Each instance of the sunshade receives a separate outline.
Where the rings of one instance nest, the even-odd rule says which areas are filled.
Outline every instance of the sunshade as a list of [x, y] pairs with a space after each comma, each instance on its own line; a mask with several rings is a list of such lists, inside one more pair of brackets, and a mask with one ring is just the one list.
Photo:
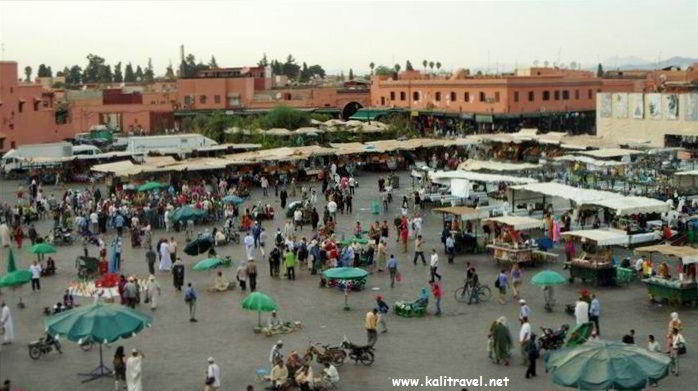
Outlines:
[[495, 217], [486, 219], [482, 221], [484, 224], [492, 222], [509, 226], [517, 230], [526, 230], [540, 228], [542, 227], [543, 223], [542, 221], [530, 217], [524, 216], [502, 216], [500, 217]]
[[341, 267], [329, 269], [323, 272], [324, 276], [329, 279], [343, 279], [348, 280], [365, 278], [369, 273], [364, 270], [359, 268], [347, 267]]
[[185, 246], [184, 252], [191, 256], [195, 256], [203, 253], [208, 251], [213, 246], [213, 242], [212, 238], [208, 237], [199, 238], [194, 240]]
[[30, 248], [30, 252], [36, 254], [40, 254], [55, 253], [56, 251], [55, 247], [52, 245], [48, 243], [37, 243]]
[[561, 236], [566, 237], [572, 236], [580, 238], [583, 242], [590, 241], [594, 242], [599, 246], [628, 245], [629, 240], [628, 236], [624, 232], [618, 231], [595, 229], [597, 230], [581, 230], [565, 232]]
[[242, 204], [244, 201], [244, 199], [238, 196], [234, 195], [228, 195], [223, 198], [223, 201], [226, 203], [231, 203], [237, 205]]
[[531, 281], [534, 285], [544, 286], [564, 284], [566, 280], [563, 276], [558, 273], [554, 271], [549, 270], [545, 270], [534, 275]]
[[138, 191], [141, 192], [151, 191], [152, 190], [159, 189], [164, 186], [164, 185], [158, 182], [152, 181], [144, 184], [138, 187]]
[[174, 211], [172, 215], [172, 220], [177, 221], [184, 221], [196, 219], [204, 216], [207, 214], [204, 210], [191, 207], [187, 205], [179, 208]]
[[594, 328], [594, 324], [591, 322], [587, 322], [576, 326], [569, 335], [566, 347], [572, 347], [580, 345], [586, 342], [589, 338]]
[[18, 270], [15, 263], [14, 255], [12, 250], [10, 248], [8, 258], [8, 273], [0, 278], [0, 287], [16, 287], [22, 285], [31, 281], [32, 277], [32, 273], [28, 270], [24, 269]]
[[232, 261], [228, 258], [229, 259], [213, 258], [207, 258], [200, 261], [195, 265], [194, 264], [193, 270], [201, 271], [213, 269], [219, 267], [229, 267], [232, 265]]
[[242, 308], [249, 310], [258, 312], [258, 327], [261, 327], [261, 312], [267, 312], [276, 311], [278, 308], [278, 306], [274, 300], [270, 297], [263, 293], [259, 292], [253, 292], [248, 295], [241, 303]]
[[343, 246], [351, 245], [351, 244], [355, 242], [358, 244], [363, 245], [368, 244], [368, 239], [362, 238], [352, 238], [348, 239], [342, 240], [338, 242], [338, 245]]
[[651, 352], [642, 347], [632, 344], [602, 340], [593, 340], [572, 348], [563, 348], [546, 356], [545, 365], [546, 371], [552, 372], [553, 383], [568, 387], [587, 390], [629, 389], [644, 389], [650, 383], [667, 376], [670, 363], [670, 357], [664, 355]]

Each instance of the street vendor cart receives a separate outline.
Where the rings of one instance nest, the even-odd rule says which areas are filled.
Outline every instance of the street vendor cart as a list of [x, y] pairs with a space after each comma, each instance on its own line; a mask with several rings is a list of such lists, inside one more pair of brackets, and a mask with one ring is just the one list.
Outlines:
[[653, 271], [659, 270], [660, 272], [644, 279], [643, 283], [647, 286], [649, 295], [652, 300], [665, 300], [674, 305], [688, 304], [694, 306], [698, 303], [698, 285], [696, 281], [696, 269], [698, 262], [698, 249], [686, 246], [656, 245], [636, 248], [634, 253], [647, 255], [651, 264], [653, 254], [657, 253], [666, 257], [666, 261], [659, 267], [652, 267]]
[[570, 271], [570, 282], [574, 282], [575, 278], [579, 278], [584, 282], [589, 281], [593, 284], [599, 286], [608, 286], [615, 285], [617, 281], [616, 277], [617, 273], [616, 267], [613, 264], [613, 246], [627, 246], [629, 242], [628, 236], [624, 233], [620, 231], [595, 229], [597, 230], [581, 230], [562, 233], [565, 240], [571, 240], [581, 244], [582, 251], [567, 264]]
[[479, 243], [478, 238], [482, 239], [484, 236], [479, 228], [480, 219], [489, 215], [489, 211], [460, 206], [436, 208], [432, 211], [442, 213], [444, 226], [449, 229], [455, 241], [455, 251], [458, 253], [463, 253], [467, 250], [472, 253], [476, 253], [482, 243]]
[[482, 224], [488, 228], [483, 228], [492, 239], [486, 248], [493, 250], [493, 257], [497, 263], [512, 263], [526, 264], [534, 262], [534, 253], [536, 249], [533, 241], [529, 239], [525, 240], [523, 231], [527, 231], [541, 228], [542, 221], [534, 218], [523, 216], [503, 216], [483, 220]]

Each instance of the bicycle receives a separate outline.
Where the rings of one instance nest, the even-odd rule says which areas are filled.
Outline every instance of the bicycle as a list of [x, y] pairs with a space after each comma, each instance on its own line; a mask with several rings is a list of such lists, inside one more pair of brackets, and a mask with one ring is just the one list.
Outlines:
[[[467, 283], [460, 287], [454, 292], [454, 296], [457, 301], [462, 303], [470, 301], [471, 289]], [[480, 302], [488, 301], [491, 296], [491, 289], [486, 285], [478, 284], [476, 289], [478, 289], [477, 293]]]

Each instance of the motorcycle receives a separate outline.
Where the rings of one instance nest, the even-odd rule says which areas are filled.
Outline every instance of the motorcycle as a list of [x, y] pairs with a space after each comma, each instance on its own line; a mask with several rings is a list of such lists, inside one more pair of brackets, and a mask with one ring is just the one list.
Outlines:
[[544, 349], [548, 351], [558, 349], [564, 345], [566, 337], [569, 327], [567, 324], [563, 324], [558, 330], [554, 330], [550, 328], [541, 327], [542, 332], [542, 336], [537, 341], [539, 350]]
[[374, 350], [372, 345], [359, 346], [351, 343], [345, 336], [342, 343], [342, 348], [349, 350], [349, 357], [355, 361], [355, 364], [360, 361], [363, 365], [368, 366], [372, 365], [375, 359], [373, 351]]
[[[321, 345], [318, 343], [314, 344], [309, 340], [309, 346], [304, 356], [304, 361], [310, 363], [315, 356], [315, 358], [319, 364], [331, 363], [335, 366], [338, 367], [342, 365], [346, 357], [346, 352], [339, 347], [334, 347], [327, 345]], [[325, 351], [322, 351], [315, 346], [321, 346]]]
[[46, 336], [32, 342], [28, 345], [28, 349], [30, 358], [34, 360], [38, 360], [43, 354], [47, 354], [55, 348], [58, 353], [62, 354], [61, 346], [59, 341], [47, 334]]
[[56, 227], [50, 231], [47, 240], [48, 243], [56, 245], [70, 245], [73, 241], [73, 237], [70, 229], [60, 227]]

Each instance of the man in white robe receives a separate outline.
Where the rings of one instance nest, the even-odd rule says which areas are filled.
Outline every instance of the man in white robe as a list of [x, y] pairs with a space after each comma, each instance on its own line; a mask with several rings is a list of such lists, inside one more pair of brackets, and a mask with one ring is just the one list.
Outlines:
[[141, 367], [143, 355], [139, 353], [136, 349], [133, 349], [131, 357], [129, 357], [126, 363], [126, 375], [127, 391], [142, 391], [142, 374]]
[[14, 331], [12, 315], [9, 308], [4, 301], [1, 306], [0, 315], [0, 327], [4, 328], [3, 344], [11, 344], [14, 340]]
[[6, 223], [2, 223], [0, 226], [0, 238], [2, 246], [2, 247], [6, 248], [10, 246], [11, 242], [10, 233], [8, 225]]
[[172, 266], [172, 262], [170, 254], [170, 250], [168, 242], [163, 241], [160, 246], [159, 250], [161, 258], [159, 268], [160, 271], [170, 271]]

